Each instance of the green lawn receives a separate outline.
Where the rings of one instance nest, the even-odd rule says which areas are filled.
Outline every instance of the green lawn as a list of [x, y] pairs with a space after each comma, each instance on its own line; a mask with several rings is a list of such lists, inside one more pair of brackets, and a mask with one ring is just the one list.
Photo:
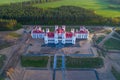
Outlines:
[[[111, 9], [109, 8], [110, 4], [107, 3], [100, 0], [73, 0], [75, 1], [71, 0], [59, 0], [61, 1], [50, 2], [48, 3], [36, 4], [32, 6], [43, 8], [45, 9], [48, 8], [54, 8], [62, 6], [70, 5], [74, 6], [85, 7], [83, 8], [94, 10], [95, 13], [99, 15], [101, 15], [107, 17], [118, 17], [119, 16], [120, 17], [119, 13], [120, 15], [120, 10]], [[117, 5], [113, 5], [111, 6], [115, 6]]]
[[0, 55], [0, 70], [3, 65], [3, 61], [5, 60], [5, 56], [4, 55]]
[[[120, 5], [116, 5], [110, 4], [102, 0], [73, 0], [75, 1], [71, 0], [58, 0], [60, 1], [56, 1], [45, 3], [36, 4], [32, 5], [35, 7], [45, 8], [43, 9], [50, 8], [54, 8], [62, 6], [68, 6], [66, 5], [77, 6], [82, 7], [88, 9], [94, 10], [95, 13], [99, 15], [101, 15], [105, 17], [120, 17], [119, 13], [120, 15], [120, 9], [111, 9], [110, 6], [120, 7]], [[0, 0], [0, 5], [13, 3], [17, 2], [28, 1], [30, 0]]]
[[114, 70], [116, 69], [112, 67], [112, 70], [111, 70], [116, 79], [116, 80], [120, 80], [120, 73], [116, 70]]
[[[96, 58], [80, 58], [76, 57], [74, 58], [66, 56], [65, 59], [65, 63], [67, 64], [65, 64], [67, 69], [70, 68], [98, 68], [103, 66], [103, 60], [102, 59], [98, 57]], [[57, 68], [61, 68], [62, 66], [62, 57], [57, 57]], [[51, 63], [51, 69], [53, 66], [54, 58], [52, 56]]]
[[[103, 61], [100, 57], [94, 58], [77, 58], [79, 57], [74, 58], [66, 56], [65, 58], [66, 68], [99, 68], [103, 66]], [[48, 57], [46, 56], [36, 56], [32, 57], [28, 56], [22, 56], [21, 61], [22, 66], [27, 67], [37, 67], [46, 68], [48, 61]], [[57, 64], [56, 68], [61, 68], [62, 66], [62, 56], [57, 56]], [[51, 66], [49, 67], [53, 68], [54, 58], [55, 57], [51, 56], [51, 62], [50, 60], [51, 65], [50, 63]]]
[[117, 38], [120, 39], [120, 36], [114, 33], [115, 34], [111, 35]]
[[4, 78], [0, 76], [0, 80], [6, 80]]
[[97, 38], [96, 43], [99, 44], [105, 37], [106, 36], [101, 36]]
[[99, 68], [103, 66], [103, 60], [100, 58], [99, 57], [95, 58], [77, 58], [67, 57], [66, 60], [66, 67], [69, 68]]
[[13, 3], [26, 1], [30, 1], [28, 0], [0, 0], [0, 5]]
[[22, 66], [27, 67], [35, 67], [46, 68], [47, 66], [48, 61], [48, 57], [46, 56], [22, 56], [21, 61]]
[[112, 38], [111, 38], [105, 42], [104, 45], [105, 48], [115, 50], [120, 50], [120, 41], [118, 40], [116, 40]]
[[[65, 58], [65, 62], [66, 64], [65, 65], [67, 69], [71, 68], [75, 68], [73, 69], [78, 68], [99, 68], [103, 66], [103, 61], [100, 57], [94, 58], [87, 58], [73, 57], [75, 58], [66, 56]], [[62, 67], [62, 56], [57, 56], [57, 66], [55, 67], [60, 68]], [[54, 58], [52, 55], [51, 60], [51, 68], [53, 68]]]

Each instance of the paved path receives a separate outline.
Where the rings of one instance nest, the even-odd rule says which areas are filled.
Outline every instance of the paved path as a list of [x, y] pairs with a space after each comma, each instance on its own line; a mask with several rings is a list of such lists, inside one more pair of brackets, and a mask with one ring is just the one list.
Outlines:
[[104, 59], [103, 57], [104, 63], [104, 67], [100, 68], [102, 69], [97, 69], [97, 72], [98, 70], [100, 80], [116, 80], [111, 71], [111, 70], [113, 66], [116, 70], [116, 71], [120, 72], [120, 63], [119, 65], [120, 61], [120, 56], [119, 58], [120, 54], [116, 53], [107, 53], [106, 57]]
[[118, 40], [120, 40], [120, 39], [111, 35], [116, 34], [120, 37], [120, 35], [113, 30], [112, 31], [112, 32], [105, 37], [98, 45], [101, 46], [105, 43], [104, 42], [111, 38]]
[[48, 61], [47, 65], [47, 69], [50, 70], [51, 64], [51, 58], [50, 55]]
[[107, 56], [104, 58], [103, 57], [104, 61], [104, 67], [100, 68], [102, 69], [97, 69], [97, 72], [98, 70], [100, 80], [116, 80], [112, 73], [111, 74], [111, 69], [112, 65], [111, 62]]
[[105, 38], [97, 45], [102, 46], [106, 40], [110, 39], [114, 32], [112, 29], [112, 32], [105, 37]]

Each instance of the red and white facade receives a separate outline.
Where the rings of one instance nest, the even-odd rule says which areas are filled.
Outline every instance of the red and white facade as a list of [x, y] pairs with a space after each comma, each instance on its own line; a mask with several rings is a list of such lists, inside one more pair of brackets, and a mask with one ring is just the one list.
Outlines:
[[89, 33], [88, 29], [87, 29], [84, 27], [80, 27], [80, 28], [79, 32], [77, 29], [75, 33], [77, 39], [88, 39], [89, 37]]
[[32, 39], [33, 38], [44, 38], [45, 34], [44, 30], [41, 29], [41, 27], [37, 26], [36, 27], [35, 26], [31, 32]]
[[66, 32], [65, 26], [60, 27], [56, 26], [55, 27], [55, 31], [54, 32], [50, 32], [48, 28], [47, 28], [45, 33], [44, 30], [41, 29], [41, 27], [37, 27], [31, 31], [31, 34], [32, 38], [43, 38], [44, 39], [44, 43], [46, 44], [51, 43], [57, 44], [60, 43], [64, 44], [69, 43], [75, 44], [77, 38], [78, 39], [88, 39], [89, 35], [89, 31], [84, 27], [81, 27], [80, 30], [76, 30], [76, 31], [73, 29], [71, 29], [71, 32]]

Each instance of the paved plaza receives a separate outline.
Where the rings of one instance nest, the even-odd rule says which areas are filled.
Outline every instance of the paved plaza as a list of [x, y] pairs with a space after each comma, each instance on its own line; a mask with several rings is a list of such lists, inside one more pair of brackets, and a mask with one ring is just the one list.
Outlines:
[[[97, 75], [94, 70], [67, 70], [69, 71], [65, 71], [65, 76], [66, 80], [98, 80], [96, 76]], [[22, 80], [52, 80], [52, 76], [53, 72], [50, 70], [26, 70], [24, 77], [24, 79]], [[55, 76], [56, 80], [63, 80], [62, 77], [63, 79], [62, 72], [63, 71], [57, 70], [56, 71], [56, 78]]]

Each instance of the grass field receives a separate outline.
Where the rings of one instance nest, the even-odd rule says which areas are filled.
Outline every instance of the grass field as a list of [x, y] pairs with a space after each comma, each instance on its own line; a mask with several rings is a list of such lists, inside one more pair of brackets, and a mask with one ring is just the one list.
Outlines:
[[28, 0], [0, 0], [0, 5], [13, 3], [25, 1], [30, 1]]
[[111, 38], [104, 43], [105, 48], [115, 50], [120, 50], [120, 41], [116, 40], [112, 38]]
[[99, 68], [103, 66], [103, 61], [100, 57], [92, 58], [77, 58], [67, 57], [66, 62], [66, 67], [69, 68]]
[[[75, 68], [73, 69], [78, 68], [99, 68], [103, 66], [103, 60], [100, 58], [99, 57], [95, 58], [86, 58], [74, 57], [76, 58], [66, 56], [65, 59], [65, 61], [66, 65], [65, 65], [67, 69], [70, 68]], [[61, 68], [62, 66], [62, 57], [58, 56], [60, 57], [57, 57], [57, 68]], [[52, 56], [51, 63], [51, 68], [53, 68], [54, 59]]]
[[4, 63], [3, 61], [5, 60], [5, 56], [4, 55], [0, 55], [0, 69], [1, 69]]
[[112, 67], [112, 72], [116, 79], [116, 80], [120, 80], [120, 73], [116, 70], [114, 70], [116, 69]]
[[106, 36], [101, 36], [97, 38], [96, 43], [99, 44], [105, 37]]
[[27, 67], [35, 67], [46, 68], [47, 66], [48, 61], [48, 57], [46, 56], [33, 56], [35, 57], [29, 56], [22, 56], [21, 61], [22, 66]]
[[114, 33], [112, 36], [117, 38], [120, 39], [120, 36]]
[[[75, 1], [71, 0], [61, 0], [59, 1], [46, 3], [38, 4], [33, 5], [33, 6], [42, 8], [46, 9], [47, 8], [56, 8], [57, 7], [69, 5], [82, 7], [88, 9], [94, 10], [95, 13], [99, 15], [101, 15], [105, 17], [118, 17], [119, 16], [120, 17], [119, 13], [120, 15], [120, 8], [119, 10], [111, 9], [109, 8], [110, 4], [107, 3], [100, 0], [73, 0]], [[117, 5], [111, 5], [114, 6], [119, 6]]]
[[[120, 5], [116, 5], [110, 4], [102, 0], [73, 0], [75, 1], [71, 0], [61, 0], [59, 1], [52, 2], [37, 4], [32, 5], [35, 7], [44, 8], [44, 9], [49, 8], [54, 8], [62, 6], [68, 6], [66, 5], [77, 6], [82, 7], [88, 9], [94, 10], [95, 13], [99, 15], [101, 15], [105, 17], [120, 17], [119, 13], [120, 15], [120, 9], [111, 9], [110, 6], [119, 7], [120, 7]], [[26, 1], [30, 1], [28, 0], [0, 0], [0, 5], [12, 3]]]

